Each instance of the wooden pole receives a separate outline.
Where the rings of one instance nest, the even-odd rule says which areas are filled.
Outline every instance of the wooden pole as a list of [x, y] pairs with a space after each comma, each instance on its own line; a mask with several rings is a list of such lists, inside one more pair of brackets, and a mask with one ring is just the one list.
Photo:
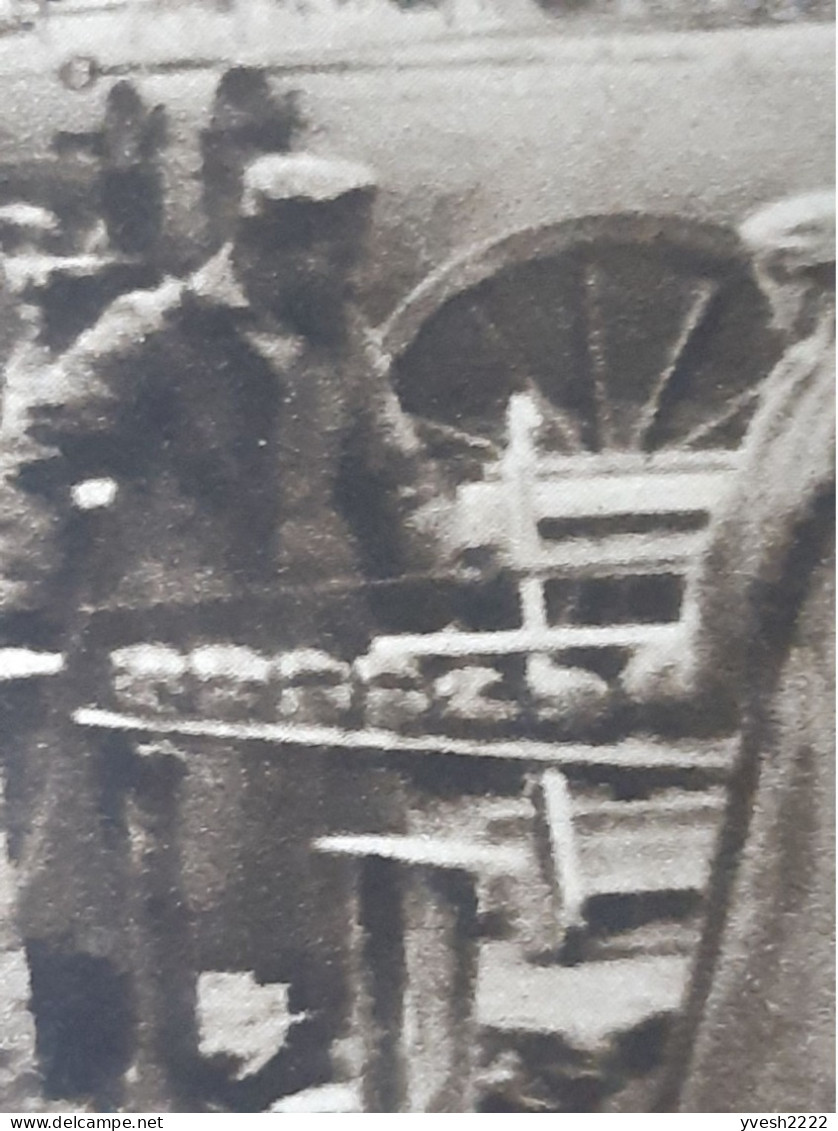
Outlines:
[[136, 748], [133, 786], [126, 806], [126, 822], [131, 851], [133, 980], [137, 1014], [137, 1050], [129, 1087], [129, 1096], [135, 1111], [194, 1111], [198, 1086], [198, 1042], [196, 1028], [196, 973], [188, 914], [181, 884], [181, 870], [178, 846], [179, 787], [185, 772], [182, 755], [165, 741]]
[[487, 873], [518, 874], [528, 866], [527, 856], [517, 851], [467, 842], [412, 836], [328, 836], [314, 843], [316, 850], [356, 860], [358, 871], [358, 909], [360, 949], [356, 972], [356, 1013], [364, 1038], [363, 1103], [365, 1113], [463, 1113], [474, 1112], [473, 1059], [476, 1042], [475, 1002], [478, 959], [476, 878]]

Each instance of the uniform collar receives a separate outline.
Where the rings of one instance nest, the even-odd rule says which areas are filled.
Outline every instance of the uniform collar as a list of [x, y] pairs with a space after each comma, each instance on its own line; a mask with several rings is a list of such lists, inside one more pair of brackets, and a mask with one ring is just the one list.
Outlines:
[[189, 289], [196, 298], [211, 305], [223, 307], [233, 310], [248, 310], [249, 306], [246, 296], [236, 277], [232, 262], [232, 245], [228, 242], [211, 258], [190, 277]]
[[[228, 242], [190, 277], [187, 290], [200, 303], [250, 316], [254, 314], [243, 289], [236, 276], [232, 261], [232, 244]], [[287, 339], [294, 342], [294, 352], [300, 352], [306, 341], [305, 337], [292, 327], [276, 323], [272, 325], [267, 321], [262, 325], [253, 327], [255, 337], [261, 339], [262, 345], [258, 352], [265, 352], [265, 343], [270, 339]], [[362, 323], [355, 308], [350, 308], [347, 315], [347, 325], [350, 336], [357, 335]], [[365, 339], [368, 335], [368, 330], [364, 325], [362, 333]]]

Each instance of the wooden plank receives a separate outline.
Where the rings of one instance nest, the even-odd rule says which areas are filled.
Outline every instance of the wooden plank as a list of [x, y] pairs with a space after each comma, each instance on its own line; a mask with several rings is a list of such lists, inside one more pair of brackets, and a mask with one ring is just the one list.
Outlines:
[[610, 474], [631, 474], [648, 475], [694, 471], [699, 472], [731, 472], [738, 466], [739, 455], [737, 451], [672, 449], [653, 453], [621, 451], [567, 455], [539, 452], [535, 473], [540, 478], [586, 478]]
[[404, 866], [400, 860], [373, 854], [358, 858], [358, 913], [360, 951], [356, 968], [356, 1000], [364, 1043], [362, 1082], [363, 1111], [376, 1113], [465, 1112], [473, 1110], [472, 1072], [476, 1041], [474, 1007], [478, 957], [476, 892], [472, 876], [461, 869]]
[[509, 944], [491, 944], [481, 948], [477, 995], [477, 1017], [481, 1027], [503, 1032], [554, 1035], [581, 1051], [599, 1052], [608, 1049], [616, 1035], [630, 1031], [650, 1018], [673, 1013], [679, 1008], [688, 977], [690, 958], [682, 955], [666, 955], [586, 963], [571, 967], [541, 967], [524, 963]]
[[365, 1112], [399, 1112], [405, 1110], [407, 1089], [407, 1068], [402, 1036], [404, 1025], [404, 999], [407, 977], [405, 945], [404, 871], [396, 861], [369, 856], [357, 860], [358, 937], [359, 952], [355, 964], [355, 1004], [359, 1029], [363, 1040], [362, 1107]]
[[668, 645], [679, 632], [678, 624], [618, 624], [614, 625], [567, 625], [540, 630], [519, 629], [490, 632], [464, 632], [446, 631], [438, 633], [379, 636], [373, 642], [370, 653], [380, 656], [439, 656], [450, 657], [503, 655], [519, 653], [553, 652], [567, 649], [609, 647], [632, 648], [649, 644]]
[[[534, 485], [533, 466], [536, 454], [533, 445], [533, 433], [541, 418], [530, 395], [518, 393], [510, 398], [507, 416], [508, 447], [502, 461], [503, 491], [503, 512], [506, 524], [504, 542], [514, 562], [524, 563], [539, 553], [540, 538], [534, 515], [532, 491]], [[546, 617], [542, 588], [537, 581], [525, 580], [521, 587], [521, 599], [524, 624], [533, 627], [546, 627]]]
[[[525, 568], [526, 574], [542, 576], [568, 573], [576, 577], [611, 575], [628, 573], [645, 575], [651, 572], [683, 572], [695, 562], [706, 541], [706, 533], [702, 530], [690, 533], [668, 534], [643, 533], [615, 535], [600, 539], [592, 538], [577, 538], [554, 542], [542, 540], [540, 551]], [[613, 631], [618, 632], [621, 626], [615, 625]]]
[[531, 487], [530, 496], [535, 517], [589, 517], [619, 515], [661, 515], [677, 513], [708, 512], [717, 505], [729, 482], [729, 473], [716, 471], [693, 471], [689, 472], [618, 475], [600, 475], [582, 478], [569, 491], [565, 479], [540, 480]]
[[710, 791], [687, 791], [674, 796], [655, 797], [648, 799], [632, 801], [592, 800], [574, 800], [574, 820], [579, 829], [590, 830], [609, 829], [618, 824], [622, 827], [629, 825], [644, 825], [650, 822], [677, 825], [712, 822], [718, 820], [726, 805], [726, 795], [722, 789]]
[[535, 832], [539, 858], [546, 872], [554, 906], [556, 923], [562, 931], [584, 925], [583, 907], [585, 898], [585, 888], [573, 820], [573, 805], [566, 778], [559, 770], [549, 769], [542, 774], [535, 784], [533, 803], [536, 815]]
[[705, 824], [697, 827], [664, 825], [658, 826], [651, 823], [637, 828], [619, 827], [578, 836], [577, 843], [581, 872], [585, 879], [586, 898], [600, 895], [679, 891], [702, 891], [707, 885], [713, 848], [717, 833], [716, 824]]
[[401, 1037], [406, 1069], [405, 1113], [463, 1113], [475, 1111], [474, 1070], [477, 1054], [477, 1034], [474, 1013], [479, 955], [476, 884], [474, 875], [459, 870], [409, 869], [404, 888], [405, 968], [406, 976]]
[[325, 854], [360, 859], [372, 857], [395, 861], [407, 867], [430, 867], [441, 870], [461, 871], [477, 875], [491, 874], [504, 875], [526, 872], [532, 862], [527, 853], [512, 846], [501, 846], [484, 845], [471, 841], [426, 836], [363, 834], [359, 835], [334, 835], [320, 838], [314, 842], [315, 850]]
[[[535, 531], [536, 524], [544, 518], [578, 520], [640, 515], [660, 516], [663, 528], [666, 515], [709, 514], [718, 504], [727, 489], [730, 474], [724, 471], [620, 475], [616, 474], [580, 477], [569, 491], [566, 475], [530, 483], [528, 505], [522, 509], [520, 490], [513, 493], [508, 482], [483, 482], [464, 485], [457, 494], [457, 534], [464, 545], [513, 544], [516, 559], [535, 557], [544, 540]], [[591, 535], [581, 535], [586, 541], [597, 534], [594, 525]], [[532, 533], [525, 538], [520, 535], [524, 527]]]
[[544, 631], [548, 629], [547, 613], [543, 582], [537, 578], [530, 576], [525, 576], [521, 581], [519, 588], [519, 597], [522, 623], [524, 628], [529, 631]]
[[612, 745], [541, 742], [529, 740], [480, 741], [457, 739], [442, 735], [406, 736], [384, 731], [361, 730], [347, 731], [336, 728], [267, 724], [241, 724], [207, 720], [132, 716], [92, 707], [75, 710], [73, 718], [76, 724], [85, 728], [121, 731], [125, 733], [207, 738], [228, 741], [261, 742], [278, 748], [304, 751], [311, 747], [358, 753], [372, 756], [435, 755], [496, 759], [524, 764], [553, 764], [571, 772], [575, 769], [644, 770], [667, 772], [697, 771], [701, 776], [723, 781], [730, 771], [736, 748], [736, 738], [712, 742], [697, 741], [674, 744], [643, 738], [631, 739]]
[[60, 653], [40, 652], [24, 648], [0, 648], [0, 682], [30, 679], [59, 674], [64, 668], [64, 656]]
[[137, 1017], [137, 1045], [132, 1071], [125, 1079], [130, 1110], [155, 1111], [195, 1110], [194, 1081], [199, 1062], [197, 1023], [197, 967], [190, 922], [184, 893], [179, 828], [181, 788], [185, 772], [184, 760], [165, 743], [152, 744], [134, 752], [138, 759], [125, 809], [125, 841], [132, 858], [132, 884], [129, 892], [132, 996]]
[[[686, 532], [653, 531], [640, 533], [604, 533], [598, 537], [594, 526], [590, 533], [554, 539], [539, 536], [536, 543], [521, 547], [512, 539], [508, 520], [509, 503], [502, 490], [480, 492], [471, 488], [490, 488], [487, 484], [472, 485], [458, 504], [457, 537], [463, 547], [497, 546], [504, 547], [511, 573], [526, 577], [533, 577], [569, 573], [579, 577], [614, 574], [631, 571], [644, 573], [682, 570], [693, 562], [704, 545], [706, 533], [704, 528]], [[673, 501], [668, 513], [677, 512], [678, 506]]]
[[306, 1113], [362, 1113], [361, 1086], [359, 1080], [319, 1086], [282, 1098], [271, 1105], [270, 1111], [274, 1113], [301, 1114]]

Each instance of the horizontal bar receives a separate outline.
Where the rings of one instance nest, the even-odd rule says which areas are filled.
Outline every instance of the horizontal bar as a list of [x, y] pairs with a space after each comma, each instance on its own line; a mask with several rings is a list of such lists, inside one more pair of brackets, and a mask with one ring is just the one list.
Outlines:
[[516, 579], [535, 578], [543, 581], [564, 579], [577, 580], [611, 579], [660, 576], [686, 576], [697, 559], [703, 543], [695, 542], [695, 553], [652, 556], [633, 559], [625, 554], [597, 557], [589, 556], [582, 562], [583, 554], [576, 557], [567, 555], [563, 561], [557, 554], [557, 560], [550, 560], [547, 555], [537, 561], [513, 563], [508, 570]]
[[105, 255], [101, 256], [92, 254], [71, 256], [60, 256], [38, 253], [11, 255], [4, 257], [4, 266], [9, 285], [13, 291], [19, 291], [28, 285], [44, 285], [53, 273], [75, 278], [88, 277], [106, 268], [120, 265], [139, 266], [143, 260], [137, 257]]
[[646, 1020], [675, 1012], [681, 1004], [692, 960], [686, 955], [666, 955], [584, 962], [574, 966], [542, 966], [524, 962], [509, 943], [489, 943], [481, 948], [477, 995], [477, 1018], [482, 1027], [506, 1033], [558, 1034], [571, 1048], [601, 1053], [610, 1050], [619, 1034], [635, 1031]]
[[276, 1113], [351, 1113], [362, 1114], [362, 1102], [360, 1081], [354, 1080], [349, 1082], [317, 1086], [282, 1098], [271, 1105], [270, 1111]]
[[395, 861], [407, 866], [426, 867], [467, 872], [480, 875], [490, 873], [501, 875], [527, 872], [532, 866], [532, 859], [525, 851], [511, 847], [484, 845], [469, 841], [424, 836], [372, 835], [334, 835], [317, 839], [314, 843], [315, 850], [325, 854], [360, 859], [373, 857]]
[[[569, 490], [566, 476], [533, 476], [529, 489], [531, 506], [534, 518], [595, 518], [600, 516], [641, 514], [648, 515], [709, 511], [717, 504], [729, 482], [730, 472], [726, 470], [680, 470], [667, 472], [623, 474], [595, 474], [579, 477]], [[461, 496], [466, 506], [490, 510], [502, 505], [512, 490], [512, 486], [501, 480], [468, 484], [461, 488]]]
[[567, 456], [539, 453], [534, 463], [534, 472], [537, 477], [563, 476], [586, 477], [607, 474], [633, 474], [654, 476], [688, 472], [709, 473], [728, 473], [738, 466], [738, 453], [723, 451], [669, 451], [650, 454], [629, 452], [600, 453], [577, 456]]
[[607, 827], [623, 827], [652, 822], [666, 824], [681, 822], [691, 822], [706, 818], [716, 819], [724, 809], [727, 800], [723, 792], [707, 793], [703, 791], [698, 793], [690, 792], [683, 794], [631, 801], [598, 798], [591, 800], [578, 798], [574, 800], [574, 822], [581, 828], [595, 828], [600, 825]]
[[703, 891], [707, 886], [718, 822], [706, 822], [696, 825], [683, 825], [677, 829], [665, 824], [583, 831], [579, 828], [577, 841], [581, 873], [585, 878], [586, 898], [609, 895], [655, 892]]
[[593, 767], [635, 770], [698, 770], [716, 777], [725, 777], [731, 767], [735, 746], [733, 739], [710, 743], [699, 741], [674, 745], [650, 739], [633, 738], [614, 745], [542, 742], [525, 739], [479, 741], [453, 738], [443, 735], [406, 736], [381, 730], [346, 730], [328, 727], [311, 727], [279, 724], [231, 723], [212, 720], [132, 716], [93, 707], [77, 709], [72, 717], [77, 725], [92, 729], [121, 731], [141, 735], [147, 734], [262, 742], [272, 746], [344, 750], [373, 755], [448, 755], [523, 763], [549, 764], [569, 769]]
[[609, 515], [690, 513], [696, 511], [708, 511], [716, 506], [729, 482], [729, 472], [672, 472], [646, 475], [602, 475], [581, 479], [569, 490], [565, 479], [538, 480], [533, 484], [531, 497], [533, 509], [538, 517], [593, 517]]
[[684, 572], [693, 565], [706, 541], [706, 533], [701, 530], [693, 533], [679, 534], [622, 534], [600, 539], [590, 538], [576, 538], [552, 542], [542, 538], [536, 553], [526, 556], [513, 542], [510, 548], [516, 560], [514, 569], [531, 574], [543, 574], [551, 572], [571, 572], [576, 577], [617, 573], [636, 572], [644, 574], [663, 571]]
[[623, 624], [603, 626], [595, 625], [564, 626], [538, 630], [519, 629], [489, 632], [443, 632], [423, 634], [384, 635], [375, 638], [370, 653], [377, 656], [434, 656], [457, 657], [473, 655], [503, 655], [511, 653], [550, 652], [579, 648], [616, 647], [630, 648], [653, 643], [666, 644], [675, 638], [679, 630], [679, 624]]
[[64, 656], [60, 653], [37, 652], [29, 649], [8, 647], [10, 648], [0, 648], [0, 683], [42, 677], [60, 673], [64, 667]]

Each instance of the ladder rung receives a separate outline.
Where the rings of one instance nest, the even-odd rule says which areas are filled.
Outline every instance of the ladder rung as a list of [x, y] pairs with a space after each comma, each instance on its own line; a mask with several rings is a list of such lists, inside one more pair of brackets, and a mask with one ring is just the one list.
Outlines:
[[566, 480], [560, 477], [548, 480], [542, 477], [532, 487], [532, 507], [536, 517], [569, 517], [580, 518], [613, 515], [664, 515], [675, 513], [707, 512], [717, 504], [729, 480], [729, 472], [693, 472], [597, 476], [581, 478], [568, 490]]
[[683, 572], [691, 566], [705, 542], [704, 531], [691, 533], [658, 536], [627, 534], [604, 539], [576, 539], [553, 543], [542, 540], [537, 554], [529, 558], [518, 557], [513, 568], [519, 575], [534, 576], [569, 573], [579, 577], [631, 573]]

